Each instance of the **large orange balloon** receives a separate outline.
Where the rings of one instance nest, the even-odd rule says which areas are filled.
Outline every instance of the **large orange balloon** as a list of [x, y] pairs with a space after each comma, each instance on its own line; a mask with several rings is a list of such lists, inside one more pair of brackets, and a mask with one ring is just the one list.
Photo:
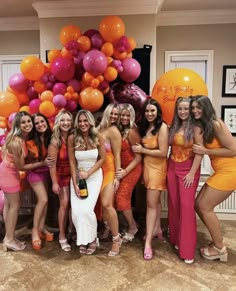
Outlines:
[[51, 117], [55, 114], [56, 110], [55, 106], [51, 101], [45, 100], [47, 101], [43, 101], [40, 105], [39, 108], [39, 112], [47, 117]]
[[28, 56], [22, 60], [20, 67], [21, 72], [26, 79], [33, 80], [37, 80], [41, 78], [44, 73], [44, 65], [43, 63], [38, 57], [34, 56]]
[[104, 99], [103, 93], [99, 90], [97, 89], [93, 89], [92, 87], [88, 87], [86, 88], [80, 92], [79, 103], [81, 107], [81, 108], [94, 112], [98, 111], [101, 107], [103, 105]]
[[76, 26], [71, 24], [71, 25], [64, 26], [61, 30], [60, 33], [59, 37], [60, 41], [63, 45], [65, 45], [70, 41], [75, 40], [73, 41], [77, 41], [81, 33], [80, 29]]
[[105, 16], [101, 21], [99, 25], [99, 31], [102, 36], [106, 42], [113, 42], [113, 41], [117, 40], [125, 34], [125, 25], [123, 21], [120, 17], [116, 16]]
[[171, 124], [173, 118], [175, 102], [178, 97], [187, 97], [191, 95], [196, 95], [200, 94], [208, 96], [207, 86], [201, 76], [194, 71], [190, 69], [182, 68], [178, 68], [169, 71], [163, 74], [160, 78], [155, 84], [152, 91], [152, 97], [158, 101], [162, 109], [163, 113], [163, 119], [168, 123], [166, 124]]
[[0, 116], [7, 118], [8, 118], [10, 114], [14, 112], [18, 112], [18, 111], [20, 107], [19, 102], [16, 96], [12, 93], [7, 91], [8, 92], [0, 92]]

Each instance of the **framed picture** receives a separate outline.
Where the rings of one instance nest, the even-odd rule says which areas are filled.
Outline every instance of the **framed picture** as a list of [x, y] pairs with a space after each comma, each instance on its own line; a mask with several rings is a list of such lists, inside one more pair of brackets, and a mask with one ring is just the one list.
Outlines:
[[236, 97], [236, 65], [232, 65], [226, 66], [227, 65], [223, 66], [223, 70], [222, 89], [222, 96], [225, 97]]
[[236, 136], [236, 106], [232, 105], [224, 105], [226, 106], [222, 106], [221, 111], [221, 117], [232, 134], [234, 136]]

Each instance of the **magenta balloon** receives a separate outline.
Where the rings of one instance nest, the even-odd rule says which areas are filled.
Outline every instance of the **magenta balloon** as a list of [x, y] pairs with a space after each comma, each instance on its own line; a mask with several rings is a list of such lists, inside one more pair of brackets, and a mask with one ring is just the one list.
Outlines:
[[4, 196], [4, 193], [0, 188], [0, 212], [2, 212], [4, 207], [4, 198], [5, 200]]
[[31, 114], [38, 113], [39, 111], [39, 107], [41, 103], [40, 99], [39, 99], [35, 98], [37, 99], [33, 99], [29, 102], [29, 106], [30, 112]]
[[67, 86], [72, 86], [73, 88], [76, 92], [80, 92], [81, 88], [80, 82], [79, 81], [75, 79], [72, 79], [67, 82]]
[[30, 86], [27, 90], [26, 92], [30, 99], [33, 99], [38, 97], [38, 94], [35, 90], [33, 86]]
[[57, 108], [61, 108], [65, 106], [67, 102], [66, 97], [65, 99], [64, 95], [58, 94], [54, 96], [53, 99], [53, 103]]
[[83, 59], [83, 66], [86, 71], [90, 73], [95, 77], [103, 73], [107, 67], [107, 61], [106, 57], [101, 51], [97, 50], [92, 50], [87, 53], [86, 54]]
[[0, 146], [3, 146], [4, 142], [5, 144], [6, 135], [4, 134], [2, 135], [0, 135]]
[[59, 83], [55, 83], [52, 90], [54, 94], [55, 95], [60, 94], [64, 95], [66, 91], [67, 87], [64, 83], [58, 82]]
[[64, 82], [69, 80], [73, 78], [75, 71], [75, 66], [72, 60], [65, 58], [57, 58], [52, 62], [50, 70], [57, 80]]
[[78, 105], [77, 102], [76, 102], [73, 100], [68, 100], [65, 108], [69, 111], [72, 112], [76, 110]]
[[92, 47], [100, 49], [104, 42], [104, 40], [100, 34], [101, 33], [96, 33], [91, 37], [91, 41]]
[[24, 77], [22, 73], [16, 73], [12, 75], [9, 79], [9, 85], [13, 90], [18, 92], [22, 92], [26, 90], [29, 84], [28, 80]]
[[84, 33], [84, 36], [86, 36], [90, 38], [95, 34], [100, 32], [99, 31], [94, 29], [90, 29], [88, 30]]
[[81, 65], [81, 67], [83, 63], [83, 59], [86, 53], [82, 51], [79, 51], [76, 57], [73, 58], [75, 64], [77, 65]]
[[119, 75], [122, 80], [126, 82], [132, 82], [136, 80], [139, 76], [141, 72], [141, 67], [138, 61], [133, 58], [127, 58], [123, 60], [122, 59], [122, 63], [123, 71], [118, 73], [120, 74]]

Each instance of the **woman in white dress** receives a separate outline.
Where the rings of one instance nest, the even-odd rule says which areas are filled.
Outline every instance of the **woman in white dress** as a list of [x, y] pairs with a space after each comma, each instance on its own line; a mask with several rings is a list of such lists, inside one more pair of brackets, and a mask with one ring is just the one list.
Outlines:
[[[95, 252], [98, 243], [97, 234], [97, 219], [94, 210], [100, 191], [103, 178], [101, 166], [105, 159], [105, 149], [102, 137], [95, 128], [95, 121], [91, 112], [84, 110], [80, 110], [76, 116], [74, 126], [74, 132], [68, 137], [68, 150], [71, 173], [71, 196], [72, 220], [75, 226], [77, 234], [77, 245], [80, 246], [80, 253], [86, 254], [90, 255]], [[88, 197], [85, 199], [81, 199], [80, 194], [80, 190], [78, 186], [78, 178], [86, 180], [88, 191]]]

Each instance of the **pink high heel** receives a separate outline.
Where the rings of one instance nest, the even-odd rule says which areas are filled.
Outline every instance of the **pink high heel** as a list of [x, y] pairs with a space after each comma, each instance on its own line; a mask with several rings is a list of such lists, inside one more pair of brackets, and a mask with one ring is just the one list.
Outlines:
[[146, 260], [150, 260], [154, 257], [153, 256], [152, 248], [145, 248], [144, 251], [144, 259]]

